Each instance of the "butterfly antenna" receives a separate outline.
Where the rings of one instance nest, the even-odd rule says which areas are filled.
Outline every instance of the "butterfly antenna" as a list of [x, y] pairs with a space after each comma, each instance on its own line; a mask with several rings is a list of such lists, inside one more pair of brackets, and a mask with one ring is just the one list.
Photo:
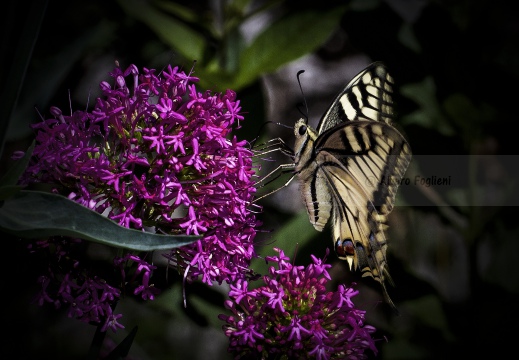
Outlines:
[[277, 123], [272, 121], [266, 121], [264, 122], [263, 122], [258, 130], [258, 132], [257, 134], [250, 143], [254, 147], [255, 142], [259, 139], [260, 135], [260, 131], [261, 132], [263, 127], [270, 123], [274, 124], [287, 128], [291, 129], [293, 128], [281, 123]]
[[301, 83], [300, 79], [300, 75], [304, 73], [306, 71], [304, 70], [299, 70], [297, 73], [297, 78], [300, 89], [303, 98], [304, 106], [305, 104], [306, 113], [303, 113], [298, 107], [298, 109], [308, 122], [308, 116], [309, 112], [308, 107], [304, 93]]

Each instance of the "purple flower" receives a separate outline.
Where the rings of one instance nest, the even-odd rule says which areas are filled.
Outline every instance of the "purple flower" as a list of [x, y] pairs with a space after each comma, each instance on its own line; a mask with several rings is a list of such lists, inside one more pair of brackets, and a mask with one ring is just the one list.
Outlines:
[[[70, 199], [101, 213], [125, 227], [166, 234], [188, 234], [203, 235], [202, 239], [188, 246], [163, 254], [189, 281], [199, 279], [208, 284], [245, 280], [250, 277], [249, 263], [256, 256], [253, 242], [259, 223], [249, 208], [254, 195], [252, 153], [247, 142], [236, 139], [231, 132], [243, 118], [239, 101], [231, 89], [223, 93], [201, 92], [195, 87], [197, 78], [169, 65], [163, 72], [145, 68], [141, 71], [133, 64], [125, 70], [117, 67], [109, 74], [114, 80], [99, 83], [104, 95], [96, 100], [94, 109], [89, 112], [77, 111], [68, 116], [55, 106], [50, 109], [52, 117], [33, 126], [36, 131], [36, 146], [28, 167], [20, 180], [20, 184], [45, 183]], [[59, 238], [52, 238], [30, 245], [33, 252], [52, 252], [54, 263], [41, 281], [42, 291], [38, 298], [39, 303], [52, 302], [57, 306], [73, 306], [70, 315], [81, 319], [103, 323], [105, 328], [117, 329], [116, 317], [103, 305], [116, 303], [122, 289], [120, 284], [127, 284], [123, 292], [151, 300], [161, 291], [153, 285], [153, 266], [143, 259], [146, 254], [123, 254], [113, 260], [120, 278], [109, 283], [92, 267], [87, 268], [82, 256], [75, 256], [84, 245], [81, 241]], [[80, 305], [90, 303], [91, 309]], [[107, 291], [108, 286], [119, 291]], [[93, 284], [100, 285], [94, 292]], [[14, 157], [21, 158], [18, 151]]]
[[248, 358], [331, 359], [339, 358], [364, 359], [368, 357], [368, 352], [376, 354], [377, 350], [371, 335], [376, 329], [364, 323], [365, 312], [356, 308], [350, 299], [359, 292], [341, 285], [336, 292], [327, 291], [325, 286], [330, 277], [326, 270], [332, 266], [312, 256], [313, 263], [305, 267], [292, 265], [281, 249], [275, 249], [280, 256], [267, 257], [267, 261], [276, 263], [278, 268], [270, 267], [269, 274], [263, 277], [264, 286], [248, 290], [248, 282], [242, 282], [232, 285], [229, 294], [230, 299], [224, 304], [233, 314], [218, 316], [226, 323], [223, 328], [230, 341], [228, 349], [238, 359], [243, 357]]
[[123, 315], [113, 314], [111, 307], [115, 304], [114, 300], [120, 298], [121, 290], [109, 284], [102, 278], [88, 272], [77, 260], [73, 259], [71, 251], [79, 241], [70, 241], [54, 238], [43, 241], [39, 241], [37, 245], [31, 248], [35, 251], [42, 251], [47, 248], [49, 253], [56, 256], [48, 263], [47, 275], [40, 276], [38, 282], [42, 286], [34, 301], [41, 305], [47, 302], [52, 304], [57, 308], [66, 307], [68, 317], [72, 317], [84, 322], [99, 323], [106, 320], [110, 317], [113, 325], [108, 325], [115, 330], [113, 326], [121, 328], [122, 325], [112, 322]]
[[118, 319], [122, 318], [122, 314], [113, 314], [112, 310], [108, 305], [107, 310], [105, 317], [106, 319], [104, 325], [102, 326], [101, 331], [106, 331], [109, 327], [114, 333], [116, 332], [118, 328], [124, 328], [124, 326], [118, 323]]

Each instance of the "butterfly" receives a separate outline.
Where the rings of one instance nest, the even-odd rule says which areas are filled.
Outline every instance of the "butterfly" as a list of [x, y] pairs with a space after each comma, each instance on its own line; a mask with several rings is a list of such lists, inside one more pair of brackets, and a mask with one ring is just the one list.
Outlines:
[[293, 175], [286, 185], [296, 176], [299, 181], [300, 189], [310, 222], [316, 230], [322, 231], [331, 218], [332, 235], [335, 252], [340, 259], [346, 260], [351, 270], [360, 270], [362, 277], [370, 276], [381, 284], [385, 298], [392, 308], [396, 309], [387, 292], [385, 281], [393, 284], [388, 271], [386, 255], [388, 245], [385, 234], [388, 216], [393, 209], [396, 193], [412, 157], [409, 143], [392, 124], [393, 116], [393, 80], [382, 62], [373, 62], [352, 79], [344, 89], [337, 95], [320, 120], [315, 131], [302, 117], [294, 125], [295, 144], [293, 150], [282, 149], [294, 159], [293, 163], [282, 165], [283, 171], [291, 170]]

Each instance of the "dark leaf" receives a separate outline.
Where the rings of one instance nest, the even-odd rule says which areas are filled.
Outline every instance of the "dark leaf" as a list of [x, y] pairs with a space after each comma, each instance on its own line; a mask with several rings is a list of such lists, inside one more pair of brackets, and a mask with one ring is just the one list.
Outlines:
[[7, 232], [25, 238], [43, 238], [51, 236], [68, 236], [96, 242], [117, 247], [140, 251], [164, 250], [183, 246], [192, 243], [201, 237], [197, 236], [177, 235], [179, 236], [157, 234], [130, 229], [120, 226], [111, 220], [81, 205], [70, 200], [63, 196], [44, 192], [23, 190], [15, 196], [4, 201], [0, 208], [0, 228]]

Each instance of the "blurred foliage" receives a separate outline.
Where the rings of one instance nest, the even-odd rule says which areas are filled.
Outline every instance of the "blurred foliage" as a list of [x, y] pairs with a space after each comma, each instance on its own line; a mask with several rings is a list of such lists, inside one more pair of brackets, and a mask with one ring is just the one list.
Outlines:
[[[9, 157], [14, 150], [26, 150], [34, 137], [28, 125], [47, 115], [50, 105], [74, 109], [90, 108], [99, 91], [96, 87], [118, 60], [124, 68], [131, 64], [160, 69], [169, 63], [193, 69], [203, 88], [219, 91], [229, 88], [236, 90], [247, 119], [238, 136], [251, 140], [264, 131], [268, 105], [264, 87], [266, 78], [283, 70], [284, 65], [312, 56], [330, 70], [359, 57], [385, 62], [396, 83], [395, 101], [399, 116], [397, 125], [404, 133], [417, 157], [406, 175], [434, 175], [449, 163], [420, 162], [420, 156], [464, 155], [469, 161], [450, 170], [463, 174], [463, 181], [443, 191], [434, 187], [402, 188], [390, 220], [389, 269], [397, 287], [388, 289], [401, 314], [396, 317], [385, 308], [377, 288], [364, 279], [357, 279], [331, 253], [332, 275], [337, 282], [357, 281], [362, 290], [356, 302], [367, 309], [370, 323], [378, 328], [380, 359], [456, 359], [473, 355], [497, 357], [507, 353], [516, 336], [519, 296], [519, 275], [514, 265], [519, 263], [519, 234], [517, 222], [517, 142], [515, 134], [517, 83], [519, 76], [519, 32], [517, 11], [505, 0], [448, 1], [434, 0], [275, 1], [224, 0], [218, 1], [93, 1], [85, 2], [8, 2], [2, 25], [2, 66], [1, 129], [2, 141], [1, 176], [12, 163]], [[155, 280], [172, 288], [156, 301], [145, 304], [121, 301], [128, 331], [139, 325], [129, 359], [198, 358], [228, 359], [226, 339], [215, 316], [224, 311], [225, 287], [186, 286], [187, 308], [183, 307], [181, 277], [165, 270]], [[34, 263], [18, 239], [5, 235], [7, 270], [4, 292], [9, 298], [3, 313], [8, 332], [3, 338], [0, 354], [10, 358], [84, 358], [95, 329], [67, 318], [64, 313], [30, 304], [40, 263]], [[265, 201], [262, 216], [268, 233], [258, 237], [266, 255], [272, 246], [281, 247], [303, 265], [312, 253], [322, 257], [325, 246], [331, 246], [329, 233], [316, 233], [308, 223], [306, 213], [289, 212], [278, 201]], [[306, 99], [310, 106], [324, 93], [330, 100], [339, 89], [317, 88]], [[291, 127], [294, 113], [280, 113]], [[118, 344], [127, 333], [108, 336]], [[425, 206], [412, 206], [418, 197]], [[257, 271], [265, 271], [258, 260]], [[282, 135], [290, 145], [293, 138]]]

